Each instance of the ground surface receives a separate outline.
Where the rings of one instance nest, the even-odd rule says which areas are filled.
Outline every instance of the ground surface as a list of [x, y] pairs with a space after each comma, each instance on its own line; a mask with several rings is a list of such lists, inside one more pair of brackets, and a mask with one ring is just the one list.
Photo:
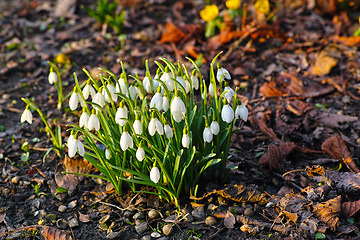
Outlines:
[[[84, 11], [83, 6], [95, 7], [95, 1], [62, 1], [62, 9], [53, 1], [31, 0], [0, 1], [0, 94], [0, 163], [2, 175], [0, 186], [0, 238], [15, 239], [151, 239], [150, 234], [158, 231], [161, 239], [359, 239], [358, 220], [360, 180], [358, 170], [360, 151], [360, 103], [360, 68], [359, 39], [349, 37], [358, 27], [359, 8], [350, 1], [339, 3], [342, 7], [318, 0], [316, 5], [311, 5], [312, 1], [271, 1], [274, 16], [265, 25], [256, 15], [252, 2], [246, 1], [248, 8], [246, 21], [237, 18], [228, 27], [233, 32], [226, 32], [209, 39], [204, 39], [205, 24], [198, 15], [205, 3], [201, 1], [168, 1], [164, 0], [144, 1], [119, 1], [119, 9], [126, 9], [126, 20], [123, 31], [126, 36], [123, 45], [111, 28], [104, 29]], [[130, 74], [144, 75], [144, 63], [147, 58], [154, 69], [153, 61], [161, 57], [186, 62], [184, 56], [194, 57], [202, 53], [206, 63], [201, 67], [206, 73], [210, 61], [220, 51], [224, 51], [220, 58], [222, 64], [232, 75], [231, 87], [240, 86], [239, 97], [250, 110], [249, 119], [233, 137], [229, 166], [239, 166], [231, 172], [225, 185], [217, 181], [202, 184], [204, 197], [195, 204], [188, 198], [182, 199], [182, 213], [177, 213], [176, 208], [152, 196], [128, 193], [118, 197], [106, 182], [85, 178], [74, 180], [75, 190], [68, 194], [53, 194], [62, 179], [59, 175], [67, 159], [59, 159], [52, 151], [43, 162], [45, 151], [52, 145], [39, 118], [31, 124], [20, 124], [20, 116], [25, 106], [20, 97], [32, 98], [52, 122], [59, 121], [65, 130], [67, 124], [76, 120], [56, 110], [56, 89], [46, 80], [49, 72], [48, 60], [53, 61], [61, 52], [70, 58], [70, 65], [61, 64], [65, 95], [72, 91], [74, 71], [82, 82], [86, 76], [80, 71], [84, 67], [95, 73], [100, 65], [119, 75], [121, 71], [119, 61], [123, 61]], [[27, 141], [30, 147], [29, 160], [24, 157], [21, 147]], [[174, 227], [169, 236], [164, 236], [162, 227], [168, 223]], [[182, 34], [165, 27], [168, 22], [174, 23]], [[148, 214], [152, 209], [161, 213], [152, 219]], [[213, 2], [224, 10], [224, 2]], [[65, 139], [68, 133], [62, 131]]]

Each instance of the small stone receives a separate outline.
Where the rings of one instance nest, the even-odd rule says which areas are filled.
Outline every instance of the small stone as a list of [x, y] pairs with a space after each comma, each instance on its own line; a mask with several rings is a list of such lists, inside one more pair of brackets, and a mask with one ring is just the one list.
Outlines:
[[238, 214], [242, 214], [243, 213], [243, 209], [239, 206], [229, 206], [228, 210], [232, 213]]
[[218, 207], [219, 206], [214, 205], [216, 204], [211, 203], [209, 204], [207, 210], [208, 208], [208, 211], [212, 212], [216, 210]]
[[110, 217], [109, 213], [108, 215], [103, 216], [99, 221], [100, 224], [106, 223], [106, 220], [107, 222]]
[[141, 223], [135, 226], [135, 229], [137, 233], [141, 235], [146, 231], [148, 226], [147, 222], [142, 222], [144, 223]]
[[250, 217], [254, 215], [254, 212], [252, 208], [250, 207], [249, 207], [244, 210], [244, 214], [245, 216], [249, 216]]
[[120, 232], [109, 232], [106, 237], [106, 238], [111, 239], [117, 239], [120, 234]]
[[152, 238], [157, 238], [161, 237], [161, 234], [157, 232], [152, 232], [151, 235]]
[[159, 217], [160, 216], [159, 212], [154, 209], [151, 209], [148, 213], [148, 217], [151, 219], [155, 219]]
[[73, 218], [69, 220], [68, 224], [70, 228], [73, 228], [79, 226], [78, 220], [75, 218]]
[[68, 205], [67, 207], [70, 209], [71, 209], [75, 208], [77, 204], [77, 200], [73, 200], [75, 201], [71, 201]]
[[13, 184], [18, 184], [20, 181], [20, 177], [18, 176], [16, 176], [12, 178], [11, 181]]
[[59, 219], [56, 221], [56, 225], [59, 229], [63, 229], [62, 230], [67, 228], [68, 224], [67, 223], [64, 219]]
[[68, 208], [64, 205], [60, 205], [62, 206], [59, 206], [58, 210], [60, 213], [64, 213], [67, 209]]
[[171, 224], [167, 224], [163, 226], [162, 231], [164, 235], [169, 236], [171, 233], [173, 229], [173, 226]]
[[207, 217], [205, 220], [205, 224], [209, 226], [215, 225], [217, 222], [215, 218], [211, 216]]
[[146, 235], [144, 236], [139, 240], [151, 240], [151, 236], [150, 235]]
[[131, 218], [134, 214], [134, 212], [127, 210], [124, 212], [124, 217], [127, 218]]
[[136, 212], [138, 213], [134, 214], [133, 219], [136, 219], [134, 220], [139, 219], [143, 219], [144, 217], [144, 213], [142, 212]]
[[159, 238], [157, 239], [159, 240], [168, 240], [168, 237], [164, 236]]
[[205, 213], [204, 206], [200, 206], [198, 207], [194, 210], [192, 212], [192, 216], [197, 220], [203, 220], [205, 217]]

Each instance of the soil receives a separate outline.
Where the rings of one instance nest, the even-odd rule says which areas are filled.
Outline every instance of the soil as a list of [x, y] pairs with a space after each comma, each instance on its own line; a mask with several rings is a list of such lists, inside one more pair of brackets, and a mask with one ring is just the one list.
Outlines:
[[[132, 1], [119, 0], [119, 9], [126, 10], [126, 20], [122, 32], [126, 37], [123, 43], [111, 27], [105, 29], [84, 11], [84, 6], [95, 9], [96, 1], [86, 0], [58, 2], [41, 0], [0, 1], [0, 78], [1, 82], [0, 117], [0, 164], [2, 171], [0, 186], [0, 239], [151, 239], [151, 234], [157, 232], [162, 239], [359, 239], [359, 197], [360, 181], [357, 173], [360, 153], [359, 89], [360, 67], [359, 40], [349, 37], [359, 26], [357, 17], [360, 12], [358, 6], [346, 1], [337, 4], [321, 3], [311, 6], [310, 1], [270, 1], [272, 10], [276, 10], [265, 24], [257, 17], [252, 1], [245, 1], [248, 7], [248, 15], [244, 26], [240, 19], [235, 19], [231, 28], [233, 33], [241, 28], [241, 34], [226, 41], [216, 37], [208, 39], [204, 37], [205, 24], [198, 14], [205, 5], [205, 1], [136, 0]], [[123, 61], [128, 74], [144, 76], [146, 59], [153, 73], [156, 65], [152, 62], [160, 57], [186, 62], [185, 56], [194, 57], [194, 53], [201, 53], [205, 62], [200, 68], [207, 73], [212, 58], [221, 50], [220, 62], [232, 75], [231, 87], [241, 87], [238, 96], [249, 109], [249, 121], [241, 124], [238, 132], [233, 135], [228, 166], [232, 167], [225, 183], [217, 179], [202, 183], [197, 202], [185, 196], [181, 199], [181, 215], [175, 207], [152, 195], [132, 193], [126, 189], [123, 195], [117, 196], [107, 182], [90, 178], [78, 178], [74, 190], [67, 193], [55, 193], [66, 158], [59, 158], [53, 150], [45, 156], [52, 143], [40, 118], [36, 114], [33, 124], [20, 123], [20, 116], [25, 107], [22, 97], [33, 99], [55, 128], [55, 123], [61, 123], [64, 142], [67, 138], [66, 125], [77, 120], [57, 110], [57, 95], [55, 87], [48, 82], [49, 66], [46, 61], [56, 61], [59, 53], [69, 57], [70, 64], [60, 64], [65, 96], [74, 86], [73, 72], [82, 80], [86, 79], [83, 67], [95, 74], [101, 66], [119, 75], [121, 71], [119, 61]], [[179, 40], [164, 40], [169, 21], [186, 34]], [[167, 223], [174, 227], [167, 237], [162, 229]], [[152, 208], [161, 214], [153, 219], [148, 215]], [[224, 1], [213, 1], [225, 13]], [[28, 159], [22, 146], [27, 142], [30, 150]], [[140, 229], [143, 222], [147, 223], [144, 229]]]

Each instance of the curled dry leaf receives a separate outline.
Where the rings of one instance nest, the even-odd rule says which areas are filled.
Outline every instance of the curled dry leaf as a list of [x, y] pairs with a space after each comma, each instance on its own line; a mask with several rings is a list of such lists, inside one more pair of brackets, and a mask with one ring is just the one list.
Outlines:
[[359, 170], [355, 163], [351, 157], [351, 155], [344, 141], [339, 135], [328, 138], [322, 145], [322, 150], [327, 153], [331, 155], [332, 157], [341, 161], [345, 163], [350, 170], [355, 172], [359, 172]]
[[335, 48], [333, 47], [327, 47], [327, 48], [323, 50], [319, 53], [317, 58], [313, 66], [310, 67], [310, 73], [314, 75], [321, 76], [328, 75], [326, 74], [330, 73], [331, 69], [337, 65], [338, 59], [333, 57], [332, 51], [333, 52]]
[[356, 200], [358, 201], [350, 202], [345, 202], [343, 203], [341, 208], [342, 210], [341, 214], [343, 218], [348, 218], [356, 214], [360, 209], [360, 200]]
[[360, 36], [352, 36], [348, 37], [338, 36], [333, 36], [329, 38], [331, 39], [329, 40], [336, 42], [341, 43], [345, 45], [350, 47], [353, 46], [360, 46]]
[[162, 35], [160, 41], [161, 43], [165, 43], [167, 42], [171, 43], [175, 43], [180, 41], [187, 35], [177, 27], [174, 23], [170, 22], [167, 22], [165, 26], [165, 30]]
[[335, 231], [337, 229], [335, 228], [339, 226], [339, 215], [341, 211], [341, 197], [339, 194], [339, 196], [333, 199], [331, 199], [325, 202], [320, 203], [313, 205], [313, 212], [314, 214], [317, 218]]
[[262, 155], [258, 163], [263, 165], [266, 164], [270, 167], [270, 170], [275, 169], [278, 167], [279, 163], [291, 153], [296, 147], [296, 145], [292, 142], [284, 143], [286, 142], [281, 142], [277, 144], [273, 143], [269, 145], [268, 150], [265, 154]]
[[63, 231], [52, 227], [46, 226], [41, 226], [42, 228], [42, 232], [44, 239], [49, 240], [72, 240], [72, 238], [70, 235]]
[[79, 213], [79, 220], [84, 223], [87, 223], [91, 221], [91, 219], [89, 215], [83, 214], [81, 212], [77, 212]]

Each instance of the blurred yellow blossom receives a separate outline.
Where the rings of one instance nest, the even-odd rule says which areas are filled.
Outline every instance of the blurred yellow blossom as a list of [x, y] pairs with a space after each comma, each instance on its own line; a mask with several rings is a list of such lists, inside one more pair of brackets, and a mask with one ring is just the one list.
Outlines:
[[69, 56], [63, 53], [62, 53], [58, 55], [57, 55], [54, 61], [59, 64], [66, 65], [70, 64], [71, 62]]
[[240, 8], [241, 6], [241, 0], [227, 0], [226, 3], [226, 7], [231, 10], [236, 10]]
[[270, 5], [268, 0], [257, 0], [255, 4], [255, 6], [257, 13], [266, 15], [267, 14], [270, 12]]
[[214, 5], [209, 5], [205, 6], [205, 8], [200, 11], [200, 15], [203, 20], [207, 22], [214, 20], [218, 16], [219, 12], [219, 10], [217, 6], [213, 4]]

